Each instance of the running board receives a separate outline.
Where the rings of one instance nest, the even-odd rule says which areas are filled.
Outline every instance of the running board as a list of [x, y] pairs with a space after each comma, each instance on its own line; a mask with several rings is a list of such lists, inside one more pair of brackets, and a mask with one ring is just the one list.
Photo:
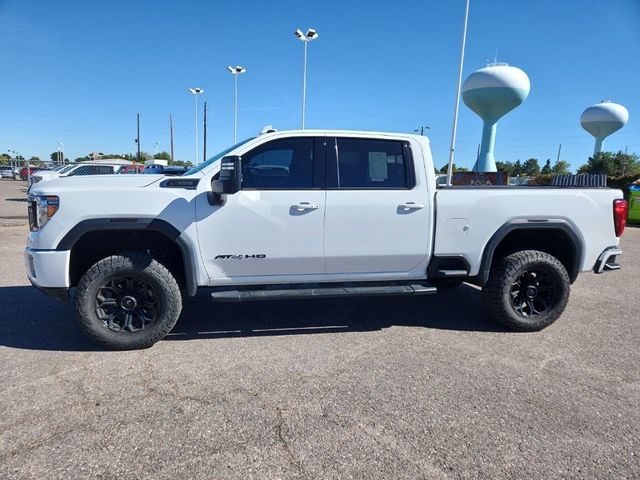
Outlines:
[[252, 290], [219, 290], [211, 293], [212, 300], [216, 302], [237, 302], [279, 299], [293, 299], [324, 298], [348, 296], [373, 296], [408, 295], [421, 295], [436, 294], [437, 288], [425, 283], [411, 283], [409, 284], [383, 285], [366, 286], [324, 287], [320, 286], [311, 288], [268, 288]]

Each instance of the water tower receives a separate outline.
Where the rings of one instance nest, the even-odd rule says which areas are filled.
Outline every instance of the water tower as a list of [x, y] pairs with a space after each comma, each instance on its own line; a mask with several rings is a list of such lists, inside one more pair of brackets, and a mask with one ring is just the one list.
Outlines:
[[530, 82], [527, 74], [518, 68], [501, 63], [496, 63], [475, 71], [465, 81], [463, 85], [463, 99], [466, 105], [484, 120], [481, 149], [473, 170], [479, 172], [497, 172], [494, 154], [494, 150], [497, 120], [521, 104], [528, 96], [530, 89]]
[[582, 127], [589, 133], [595, 137], [595, 141], [594, 156], [598, 153], [602, 151], [604, 140], [605, 138], [621, 128], [628, 122], [629, 114], [627, 110], [624, 106], [608, 101], [604, 101], [600, 103], [590, 106], [582, 113], [580, 121]]

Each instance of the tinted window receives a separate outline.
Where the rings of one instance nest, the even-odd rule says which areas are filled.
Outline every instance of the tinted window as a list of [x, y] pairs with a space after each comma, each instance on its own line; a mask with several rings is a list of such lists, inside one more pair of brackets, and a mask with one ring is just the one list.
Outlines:
[[314, 150], [314, 138], [288, 138], [269, 142], [242, 156], [242, 187], [256, 189], [297, 189], [312, 188], [313, 184], [314, 160], [313, 156]]
[[399, 141], [395, 141], [343, 138], [337, 138], [338, 170], [338, 184], [340, 188], [410, 188], [408, 162], [405, 158], [403, 144]]

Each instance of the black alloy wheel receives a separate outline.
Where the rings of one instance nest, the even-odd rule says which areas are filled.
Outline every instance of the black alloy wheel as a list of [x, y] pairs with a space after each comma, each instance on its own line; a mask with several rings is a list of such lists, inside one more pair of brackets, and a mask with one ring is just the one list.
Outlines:
[[159, 316], [161, 307], [158, 294], [150, 284], [135, 275], [116, 275], [107, 281], [98, 291], [96, 295], [96, 315], [106, 328], [116, 332], [128, 332], [132, 333], [142, 330], [154, 323]]

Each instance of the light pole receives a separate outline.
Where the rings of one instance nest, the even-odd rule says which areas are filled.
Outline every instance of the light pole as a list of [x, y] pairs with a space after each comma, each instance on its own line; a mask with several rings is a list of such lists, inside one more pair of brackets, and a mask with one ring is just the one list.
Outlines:
[[198, 165], [198, 96], [203, 93], [204, 93], [204, 89], [197, 87], [195, 88], [189, 88], [189, 91], [194, 94], [195, 100], [195, 149], [194, 151], [195, 155], [194, 160], [196, 165]]
[[238, 89], [238, 76], [241, 74], [246, 72], [245, 68], [238, 65], [237, 67], [228, 66], [227, 69], [234, 77], [234, 144], [237, 143], [237, 111]]
[[447, 186], [451, 186], [452, 180], [454, 157], [456, 139], [459, 104], [462, 81], [462, 76], [464, 61], [469, 11], [470, 0], [466, 0], [466, 4], [462, 39], [461, 46], [461, 50], [458, 75], [454, 112], [452, 131], [447, 173]]
[[[18, 160], [19, 153], [14, 150], [6, 150], [10, 153], [13, 153], [13, 157], [14, 157], [12, 168], [13, 172], [13, 176], [14, 182], [16, 179], [16, 175], [19, 175], [19, 158]], [[16, 174], [15, 170], [18, 170], [18, 174]]]
[[58, 148], [60, 153], [59, 161], [59, 165], [63, 165], [64, 163], [64, 144], [63, 142], [59, 142], [58, 144]]
[[306, 94], [307, 65], [307, 47], [309, 42], [318, 38], [318, 34], [315, 29], [309, 28], [305, 35], [299, 28], [294, 32], [295, 36], [300, 40], [304, 42], [304, 54], [303, 87], [302, 110], [302, 129], [305, 130]]
[[430, 127], [428, 126], [420, 126], [419, 128], [414, 130], [414, 132], [418, 133], [419, 132], [422, 137], [424, 134], [424, 130], [426, 129], [430, 129]]
[[[29, 187], [31, 184], [31, 174], [30, 170], [31, 170], [30, 166], [26, 158], [23, 157], [25, 164], [27, 176], [27, 183]], [[16, 163], [19, 167], [19, 160], [18, 158], [20, 155], [17, 151], [13, 150], [7, 150], [12, 153], [13, 153], [16, 159]]]

